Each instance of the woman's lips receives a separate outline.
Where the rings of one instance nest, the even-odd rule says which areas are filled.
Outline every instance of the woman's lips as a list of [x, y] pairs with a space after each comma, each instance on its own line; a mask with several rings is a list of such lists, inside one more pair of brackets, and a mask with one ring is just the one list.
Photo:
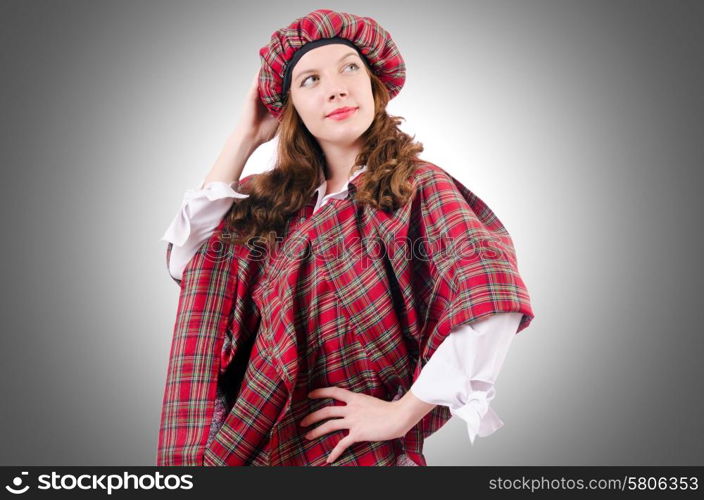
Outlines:
[[343, 120], [349, 117], [358, 110], [358, 108], [354, 108], [354, 109], [340, 113], [333, 114], [328, 116], [327, 118], [332, 119], [338, 121]]

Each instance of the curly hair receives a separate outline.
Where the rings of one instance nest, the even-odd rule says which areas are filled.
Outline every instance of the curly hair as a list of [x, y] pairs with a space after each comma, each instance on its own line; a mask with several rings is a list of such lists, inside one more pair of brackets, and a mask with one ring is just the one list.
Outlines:
[[[309, 132], [289, 99], [287, 99], [277, 134], [279, 138], [275, 167], [266, 172], [250, 176], [238, 189], [249, 197], [236, 199], [226, 216], [223, 234], [228, 234], [229, 243], [248, 244], [253, 239], [263, 243], [267, 247], [274, 245], [285, 229], [288, 220], [308, 202], [319, 185], [320, 171], [325, 169], [325, 159], [316, 138]], [[357, 203], [365, 204], [384, 211], [393, 211], [407, 203], [414, 192], [413, 178], [418, 164], [422, 161], [418, 156], [423, 150], [423, 145], [398, 128], [404, 117], [389, 115], [385, 109], [390, 98], [385, 85], [368, 69], [375, 105], [374, 119], [371, 125], [363, 134], [364, 145], [355, 160], [351, 174], [366, 165], [367, 169], [358, 190], [353, 195]]]

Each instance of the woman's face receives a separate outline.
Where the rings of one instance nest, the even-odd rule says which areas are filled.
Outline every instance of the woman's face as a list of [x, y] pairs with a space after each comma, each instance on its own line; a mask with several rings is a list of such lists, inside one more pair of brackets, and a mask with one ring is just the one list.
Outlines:
[[[343, 146], [352, 146], [371, 125], [374, 117], [374, 103], [371, 82], [363, 61], [355, 49], [343, 44], [335, 43], [318, 47], [304, 54], [293, 69], [289, 98], [308, 130], [319, 142], [324, 149], [326, 145]], [[334, 117], [329, 114], [341, 107], [356, 108], [353, 112]]]

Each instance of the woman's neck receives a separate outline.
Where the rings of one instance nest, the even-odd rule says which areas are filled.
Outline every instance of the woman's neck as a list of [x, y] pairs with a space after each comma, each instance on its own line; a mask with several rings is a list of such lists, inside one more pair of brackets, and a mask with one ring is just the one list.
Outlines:
[[346, 183], [350, 176], [350, 172], [361, 150], [361, 146], [355, 145], [345, 148], [323, 145], [323, 151], [325, 158], [325, 176], [328, 182], [328, 186], [342, 186]]

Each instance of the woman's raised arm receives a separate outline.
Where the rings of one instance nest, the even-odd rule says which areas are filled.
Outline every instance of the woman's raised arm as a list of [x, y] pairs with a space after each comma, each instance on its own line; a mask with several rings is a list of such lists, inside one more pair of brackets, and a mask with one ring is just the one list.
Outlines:
[[278, 129], [278, 121], [268, 113], [258, 96], [258, 70], [253, 79], [244, 103], [239, 123], [228, 137], [217, 159], [206, 177], [198, 189], [190, 189], [186, 191], [180, 208], [161, 239], [171, 244], [167, 252], [167, 267], [171, 276], [175, 281], [180, 282], [184, 269], [203, 242], [207, 241], [215, 228], [229, 209], [234, 198], [245, 198], [249, 196], [236, 191], [244, 167], [251, 154], [262, 144], [272, 139]]
[[220, 154], [203, 184], [204, 185], [212, 181], [221, 181], [227, 183], [238, 181], [248, 158], [262, 144], [271, 140], [275, 135], [278, 129], [278, 120], [270, 115], [259, 98], [258, 91], [258, 77], [259, 71], [257, 71], [246, 96], [240, 121], [228, 138]]

